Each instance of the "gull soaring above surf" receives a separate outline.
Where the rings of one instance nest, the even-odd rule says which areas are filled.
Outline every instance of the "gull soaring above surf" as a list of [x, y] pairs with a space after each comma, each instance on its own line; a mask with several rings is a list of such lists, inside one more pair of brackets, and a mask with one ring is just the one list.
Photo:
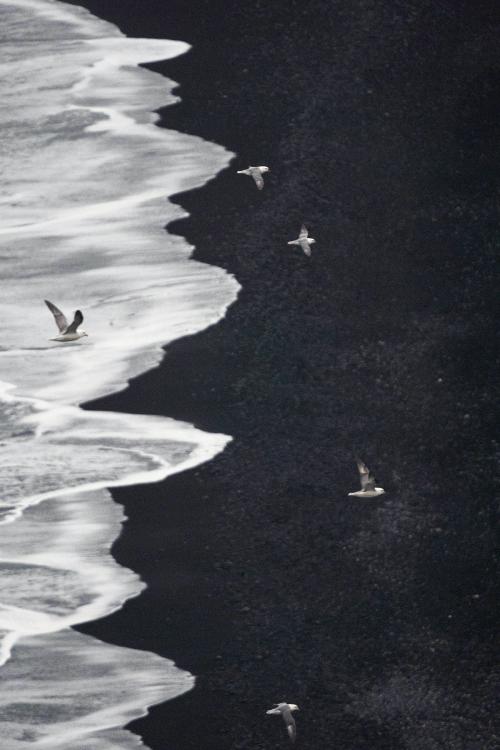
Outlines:
[[382, 487], [377, 487], [375, 483], [375, 479], [368, 468], [363, 461], [358, 458], [356, 461], [360, 478], [361, 487], [362, 489], [358, 491], [348, 493], [348, 496], [363, 497], [376, 497], [386, 493]]
[[316, 242], [316, 240], [308, 237], [308, 231], [304, 224], [302, 225], [299, 235], [299, 237], [295, 240], [290, 241], [286, 244], [300, 246], [306, 256], [311, 256], [311, 248], [310, 246]]
[[264, 180], [262, 175], [270, 171], [269, 167], [265, 166], [250, 166], [246, 169], [237, 171], [238, 174], [242, 174], [250, 176], [254, 179], [258, 189], [261, 190], [264, 188]]
[[75, 341], [88, 335], [84, 330], [79, 331], [77, 330], [83, 321], [83, 313], [79, 310], [75, 310], [73, 321], [69, 325], [65, 316], [61, 310], [51, 302], [47, 300], [44, 300], [46, 305], [52, 313], [59, 331], [59, 334], [51, 339], [50, 340], [65, 342]]
[[286, 726], [287, 732], [291, 742], [295, 742], [296, 738], [296, 724], [292, 714], [293, 711], [298, 711], [299, 707], [295, 704], [290, 704], [286, 702], [281, 702], [271, 709], [266, 711], [266, 714], [271, 715], [281, 715]]

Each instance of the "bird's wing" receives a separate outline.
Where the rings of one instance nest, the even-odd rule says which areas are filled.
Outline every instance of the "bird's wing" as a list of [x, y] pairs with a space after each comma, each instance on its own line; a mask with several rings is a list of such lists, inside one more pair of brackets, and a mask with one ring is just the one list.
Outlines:
[[311, 249], [309, 243], [305, 240], [300, 240], [300, 245], [303, 251], [307, 256], [311, 256]]
[[288, 241], [287, 244], [290, 245], [299, 245], [300, 243], [300, 241], [298, 240], [294, 240], [292, 241]]
[[65, 333], [75, 333], [83, 321], [83, 313], [79, 310], [75, 310], [74, 318], [71, 324], [66, 327]]
[[291, 712], [288, 708], [282, 711], [283, 719], [286, 725], [288, 735], [291, 741], [295, 743], [296, 735], [296, 724]]
[[356, 461], [360, 477], [361, 486], [363, 491], [369, 490], [373, 490], [375, 487], [375, 479], [368, 468], [363, 461], [358, 458]]
[[47, 300], [44, 300], [46, 305], [52, 313], [55, 319], [56, 324], [60, 332], [65, 331], [68, 326], [67, 320], [64, 314], [54, 304]]
[[257, 169], [253, 169], [251, 173], [254, 180], [256, 184], [258, 189], [261, 190], [264, 188], [264, 181], [261, 172]]
[[238, 174], [242, 174], [249, 175], [251, 174], [251, 170], [248, 168], [249, 169], [245, 169], [237, 171]]
[[301, 229], [299, 234], [299, 238], [301, 239], [309, 237], [308, 236], [308, 231], [304, 224], [303, 226], [302, 224]]
[[281, 714], [281, 712], [279, 708], [278, 707], [277, 708], [278, 704], [276, 704], [276, 707], [272, 709], [267, 710], [266, 713], [266, 714], [271, 715], [277, 715]]

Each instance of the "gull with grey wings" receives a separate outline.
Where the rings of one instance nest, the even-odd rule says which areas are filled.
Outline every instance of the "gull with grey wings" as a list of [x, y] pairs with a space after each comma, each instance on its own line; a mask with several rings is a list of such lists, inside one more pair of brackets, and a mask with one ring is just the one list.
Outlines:
[[293, 711], [298, 711], [299, 707], [295, 704], [290, 704], [286, 702], [281, 702], [271, 709], [266, 711], [266, 714], [271, 715], [281, 715], [286, 726], [287, 732], [291, 742], [295, 742], [296, 738], [296, 724], [292, 714]]
[[86, 332], [82, 330], [78, 331], [79, 326], [83, 323], [83, 313], [79, 310], [75, 310], [73, 321], [69, 324], [63, 312], [58, 307], [46, 299], [45, 303], [53, 315], [60, 334], [49, 340], [61, 342], [68, 342], [75, 341], [83, 337], [89, 336]]
[[368, 497], [377, 497], [385, 493], [384, 489], [376, 486], [375, 481], [376, 481], [373, 475], [363, 461], [358, 458], [356, 461], [360, 478], [361, 490], [348, 493], [348, 496], [361, 497], [367, 498]]
[[261, 190], [264, 188], [264, 180], [262, 175], [270, 171], [269, 167], [265, 166], [251, 166], [246, 169], [237, 171], [238, 174], [242, 174], [250, 176], [254, 179], [258, 189]]
[[299, 235], [299, 237], [295, 240], [290, 241], [286, 244], [300, 246], [306, 256], [311, 256], [311, 245], [315, 243], [316, 240], [308, 237], [308, 231], [304, 224], [302, 226]]

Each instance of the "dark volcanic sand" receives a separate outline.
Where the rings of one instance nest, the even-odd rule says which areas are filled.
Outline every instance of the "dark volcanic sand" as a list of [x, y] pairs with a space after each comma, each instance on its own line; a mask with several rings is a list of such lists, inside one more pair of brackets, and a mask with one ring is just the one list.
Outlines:
[[[499, 243], [500, 93], [499, 11], [490, 2], [455, 0], [360, 0], [227, 3], [166, 0], [88, 0], [85, 7], [119, 25], [128, 35], [179, 38], [195, 45], [190, 54], [153, 68], [180, 82], [182, 103], [162, 111], [162, 124], [218, 142], [239, 153], [234, 168], [267, 163], [273, 168], [262, 193], [231, 167], [202, 189], [177, 197], [192, 217], [169, 227], [196, 245], [195, 257], [233, 271], [244, 288], [223, 322], [205, 332], [170, 345], [161, 367], [135, 380], [125, 392], [96, 403], [95, 407], [168, 415], [235, 436], [232, 444], [215, 461], [156, 485], [112, 491], [130, 518], [113, 550], [116, 560], [140, 573], [149, 589], [111, 617], [80, 628], [105, 640], [161, 653], [199, 676], [192, 693], [151, 710], [149, 716], [130, 725], [152, 749], [285, 747], [283, 723], [263, 713], [275, 700], [298, 702], [298, 747], [319, 750], [498, 750], [493, 721], [495, 703], [494, 640], [498, 629], [493, 482], [498, 446], [494, 441], [498, 353], [493, 336], [498, 285], [494, 263]], [[345, 497], [357, 484], [354, 454], [360, 453], [388, 492], [383, 500], [363, 501]], [[317, 240], [311, 260], [286, 245], [304, 220]]]

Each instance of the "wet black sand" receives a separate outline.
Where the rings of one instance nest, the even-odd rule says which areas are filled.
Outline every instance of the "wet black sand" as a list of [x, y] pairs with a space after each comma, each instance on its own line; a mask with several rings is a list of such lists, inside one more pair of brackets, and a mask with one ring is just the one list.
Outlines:
[[[105, 640], [158, 652], [198, 675], [197, 688], [186, 696], [156, 708], [132, 726], [150, 748], [265, 748], [287, 745], [281, 722], [263, 714], [271, 703], [284, 699], [299, 703], [299, 747], [363, 750], [492, 750], [500, 745], [493, 723], [497, 682], [493, 665], [498, 618], [494, 483], [498, 454], [495, 405], [499, 358], [494, 335], [498, 280], [495, 263], [499, 245], [500, 89], [499, 12], [489, 2], [324, 1], [235, 4], [149, 0], [89, 0], [84, 5], [132, 35], [183, 39], [195, 45], [189, 55], [152, 67], [181, 83], [182, 103], [161, 112], [163, 125], [219, 142], [239, 154], [235, 169], [257, 162], [273, 168], [262, 194], [230, 168], [202, 189], [177, 197], [192, 217], [169, 227], [196, 245], [195, 257], [234, 272], [244, 289], [220, 325], [169, 346], [162, 365], [95, 407], [169, 415], [235, 438], [216, 460], [157, 485], [113, 491], [129, 518], [113, 551], [119, 562], [139, 572], [149, 589], [113, 616], [81, 628]], [[380, 501], [347, 500], [346, 493], [357, 486], [353, 455], [361, 453], [388, 492]], [[310, 260], [286, 245], [304, 220], [318, 241]]]

